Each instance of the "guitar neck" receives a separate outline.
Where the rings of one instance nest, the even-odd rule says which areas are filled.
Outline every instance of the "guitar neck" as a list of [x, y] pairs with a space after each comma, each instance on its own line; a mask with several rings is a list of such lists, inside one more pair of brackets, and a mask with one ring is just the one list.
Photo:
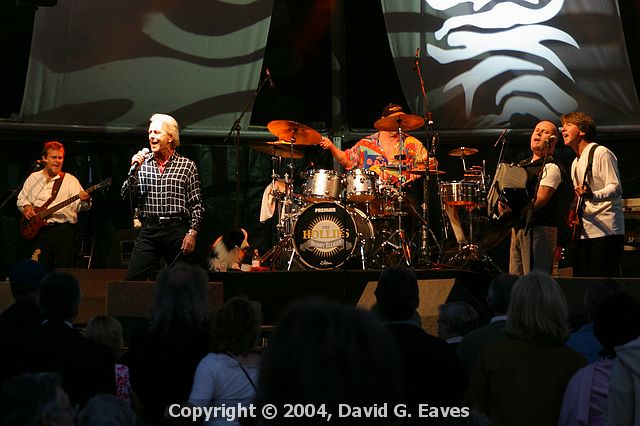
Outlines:
[[[36, 217], [40, 219], [44, 219], [58, 210], [65, 207], [70, 204], [76, 201], [80, 198], [80, 194], [76, 194], [78, 195], [73, 196], [68, 199], [48, 208], [37, 213]], [[107, 181], [100, 183], [89, 188], [85, 190], [88, 194], [94, 191], [110, 184], [110, 178]]]

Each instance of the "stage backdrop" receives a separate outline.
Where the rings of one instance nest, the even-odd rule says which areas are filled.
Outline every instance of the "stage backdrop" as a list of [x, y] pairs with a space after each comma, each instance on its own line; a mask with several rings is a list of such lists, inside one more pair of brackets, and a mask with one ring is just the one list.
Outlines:
[[511, 127], [530, 127], [539, 119], [557, 117], [563, 113], [578, 109], [590, 113], [599, 125], [627, 126], [640, 124], [640, 108], [632, 77], [616, 0], [381, 0], [391, 49], [404, 93], [413, 110], [422, 113], [424, 109], [416, 74], [413, 68], [417, 48], [428, 93], [429, 106], [439, 127], [449, 129]]
[[[147, 125], [150, 114], [154, 112], [168, 112], [178, 117], [182, 127], [228, 129], [247, 105], [260, 80], [262, 63], [271, 19], [273, 0], [164, 0], [160, 1], [120, 0], [59, 0], [57, 6], [37, 9], [24, 99], [21, 114], [26, 122], [101, 126], [120, 129]], [[241, 124], [246, 127], [251, 119], [248, 113]]]

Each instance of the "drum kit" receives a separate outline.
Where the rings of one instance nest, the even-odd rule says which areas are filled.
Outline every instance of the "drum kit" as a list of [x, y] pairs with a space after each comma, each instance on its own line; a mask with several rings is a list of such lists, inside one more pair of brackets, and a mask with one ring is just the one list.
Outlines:
[[[422, 179], [428, 174], [438, 177], [444, 173], [425, 164], [405, 162], [402, 154], [396, 156], [397, 163], [380, 167], [381, 173], [360, 169], [347, 170], [343, 173], [325, 169], [311, 169], [298, 174], [304, 181], [299, 191], [294, 191], [294, 160], [305, 157], [300, 148], [319, 144], [323, 138], [316, 130], [303, 124], [287, 120], [276, 120], [268, 124], [269, 131], [277, 137], [276, 141], [251, 144], [253, 149], [271, 156], [273, 161], [271, 191], [276, 206], [274, 210], [278, 243], [262, 256], [262, 261], [276, 270], [290, 270], [294, 264], [303, 269], [330, 270], [345, 266], [366, 269], [394, 266], [403, 262], [410, 266], [412, 261], [411, 244], [404, 231], [402, 219], [413, 211], [424, 225], [427, 213], [425, 204], [420, 214], [406, 199], [403, 182], [409, 178]], [[465, 158], [478, 152], [475, 148], [461, 147], [448, 152], [450, 156], [460, 157], [466, 172], [463, 181], [439, 182], [438, 187], [442, 205], [463, 207], [470, 212], [486, 205], [486, 177], [483, 168], [466, 169]], [[403, 114], [380, 119], [373, 124], [377, 129], [402, 133], [419, 128], [424, 124], [424, 118], [414, 115]], [[282, 157], [289, 160], [288, 171], [283, 177], [276, 173], [277, 163]], [[471, 250], [478, 251], [477, 247], [459, 247], [459, 258]], [[385, 172], [391, 170], [402, 178], [393, 180], [385, 178]], [[438, 248], [442, 252], [435, 235], [431, 232]]]

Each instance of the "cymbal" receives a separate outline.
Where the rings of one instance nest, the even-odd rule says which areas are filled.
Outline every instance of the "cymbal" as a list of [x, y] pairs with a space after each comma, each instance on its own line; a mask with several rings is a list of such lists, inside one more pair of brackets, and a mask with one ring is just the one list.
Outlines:
[[257, 143], [251, 144], [250, 147], [255, 150], [269, 155], [278, 157], [299, 159], [304, 157], [303, 153], [295, 149], [291, 152], [290, 144], [285, 145], [283, 144], [274, 144], [267, 142], [267, 144]]
[[314, 145], [319, 144], [323, 137], [314, 129], [306, 125], [292, 121], [286, 120], [275, 120], [268, 123], [267, 127], [269, 131], [280, 139], [289, 143], [293, 141], [297, 145]]
[[374, 127], [378, 130], [396, 132], [399, 128], [403, 131], [408, 131], [420, 128], [424, 125], [424, 118], [416, 115], [402, 114], [398, 114], [379, 119], [374, 123]]
[[458, 157], [474, 155], [478, 152], [478, 149], [467, 147], [460, 147], [449, 151], [448, 154], [450, 156]]

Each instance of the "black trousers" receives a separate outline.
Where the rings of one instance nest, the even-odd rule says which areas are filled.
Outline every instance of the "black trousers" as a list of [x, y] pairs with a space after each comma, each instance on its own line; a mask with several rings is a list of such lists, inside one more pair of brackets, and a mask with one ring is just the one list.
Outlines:
[[163, 259], [166, 265], [170, 265], [176, 261], [182, 258], [181, 249], [182, 242], [188, 229], [188, 224], [185, 222], [174, 222], [166, 224], [144, 224], [135, 242], [128, 265], [126, 280], [145, 280], [149, 278], [153, 269], [158, 267], [159, 260]]
[[40, 249], [39, 261], [43, 263], [51, 270], [58, 268], [71, 268], [75, 266], [76, 255], [75, 236], [74, 225], [69, 223], [61, 223], [59, 224], [53, 224], [43, 227], [36, 236], [33, 242], [33, 250]]
[[624, 243], [624, 235], [613, 235], [603, 237], [583, 239], [578, 240], [574, 245], [573, 258], [573, 275], [576, 277], [620, 277], [620, 265]]

